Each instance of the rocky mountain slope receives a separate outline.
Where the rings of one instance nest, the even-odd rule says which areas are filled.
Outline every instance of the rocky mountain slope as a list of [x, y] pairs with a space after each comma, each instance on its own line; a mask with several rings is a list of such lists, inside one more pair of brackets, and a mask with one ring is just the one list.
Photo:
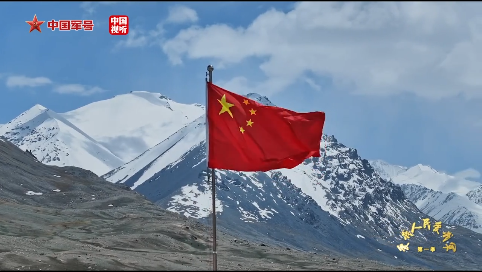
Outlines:
[[[211, 230], [203, 225], [178, 214], [161, 209], [135, 192], [102, 180], [89, 171], [73, 167], [48, 166], [39, 162], [9, 142], [0, 138], [0, 199], [2, 224], [0, 228], [0, 270], [156, 270], [211, 270]], [[355, 259], [332, 253], [309, 253], [269, 244], [261, 244], [251, 239], [242, 239], [218, 231], [218, 269], [223, 270], [313, 270], [322, 268], [329, 270], [414, 270], [418, 267], [403, 266], [395, 267], [363, 259]]]
[[[463, 263], [468, 267], [480, 265], [473, 253], [454, 256], [443, 250], [439, 235], [429, 232], [421, 232], [409, 239], [413, 248], [426, 243], [437, 245], [437, 252], [426, 254], [400, 252], [395, 245], [406, 242], [400, 235], [402, 230], [410, 229], [413, 222], [419, 222], [427, 216], [420, 212], [404, 195], [400, 187], [381, 178], [374, 170], [367, 160], [362, 159], [354, 148], [349, 148], [340, 143], [331, 135], [322, 138], [321, 158], [310, 158], [297, 168], [251, 173], [216, 170], [218, 224], [241, 236], [272, 240], [304, 250], [313, 250], [324, 248], [355, 257], [366, 257], [394, 264], [405, 263], [428, 265], [433, 268], [454, 267]], [[209, 185], [206, 181], [205, 124], [202, 119], [198, 119], [130, 162], [105, 175], [106, 179], [129, 186], [166, 209], [209, 223], [211, 199]], [[457, 242], [467, 244], [467, 252], [480, 252], [480, 247], [471, 243], [473, 235], [481, 239], [481, 235], [456, 227]]]
[[466, 194], [467, 198], [473, 202], [477, 204], [482, 205], [482, 185], [473, 189]]

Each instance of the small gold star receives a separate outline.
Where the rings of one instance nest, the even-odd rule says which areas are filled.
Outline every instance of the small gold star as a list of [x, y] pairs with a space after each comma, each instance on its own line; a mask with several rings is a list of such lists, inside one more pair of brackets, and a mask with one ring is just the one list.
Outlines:
[[252, 126], [253, 122], [254, 123], [251, 119], [246, 121], [247, 122], [247, 126], [253, 127]]
[[246, 99], [245, 98], [243, 103], [246, 105], [250, 104], [248, 103], [250, 102]]
[[243, 127], [240, 127], [240, 132], [244, 134], [245, 131]]
[[256, 115], [256, 110], [252, 109], [248, 110], [250, 111], [251, 115]]

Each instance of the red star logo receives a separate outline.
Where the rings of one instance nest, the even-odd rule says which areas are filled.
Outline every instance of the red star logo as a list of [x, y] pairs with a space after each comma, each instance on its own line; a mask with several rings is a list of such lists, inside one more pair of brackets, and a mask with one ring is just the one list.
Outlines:
[[37, 17], [35, 14], [34, 17], [32, 21], [26, 21], [30, 26], [30, 31], [28, 32], [33, 32], [31, 31], [36, 30], [40, 32], [41, 32], [40, 26], [46, 21], [38, 21]]

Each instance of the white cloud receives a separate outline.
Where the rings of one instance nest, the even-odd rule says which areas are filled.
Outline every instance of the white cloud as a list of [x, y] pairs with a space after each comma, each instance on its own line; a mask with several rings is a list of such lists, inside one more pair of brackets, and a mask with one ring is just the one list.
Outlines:
[[115, 46], [114, 50], [121, 48], [132, 48], [148, 46], [157, 45], [162, 41], [162, 37], [164, 30], [163, 24], [161, 21], [156, 27], [156, 29], [150, 31], [146, 31], [139, 29], [134, 29], [130, 30], [125, 40], [118, 41]]
[[313, 79], [306, 77], [304, 77], [303, 80], [305, 82], [312, 88], [315, 90], [320, 91], [321, 89], [321, 88]]
[[116, 47], [125, 47], [130, 48], [139, 47], [143, 47], [147, 45], [149, 41], [149, 36], [146, 35], [138, 30], [131, 30], [127, 36], [127, 39], [119, 41], [116, 45]]
[[479, 182], [471, 180], [453, 177], [440, 184], [437, 185], [438, 188], [433, 190], [443, 191], [441, 192], [447, 193], [452, 192], [456, 193], [460, 195], [465, 195], [465, 194], [481, 185]]
[[169, 14], [166, 20], [166, 22], [173, 23], [192, 23], [198, 21], [197, 11], [185, 6], [178, 5], [169, 8]]
[[24, 76], [8, 76], [6, 82], [6, 86], [10, 88], [19, 87], [36, 87], [45, 85], [52, 84], [52, 82], [49, 78], [43, 77], [36, 77], [32, 78]]
[[247, 78], [243, 77], [235, 77], [231, 79], [226, 81], [227, 80], [215, 80], [216, 84], [220, 85], [227, 89], [239, 94], [243, 95], [254, 92], [252, 88], [252, 86], [249, 86], [249, 82]]
[[98, 1], [100, 2], [81, 2], [80, 6], [88, 15], [92, 15], [95, 11], [98, 6], [103, 5], [111, 5], [119, 3], [120, 2], [111, 1], [113, 2], [102, 1]]
[[268, 78], [251, 86], [242, 86], [260, 93], [272, 93], [282, 91], [295, 81], [306, 78], [306, 74], [330, 77], [336, 88], [345, 89], [364, 94], [384, 94], [411, 92], [424, 97], [434, 98], [447, 97], [462, 93], [468, 96], [482, 96], [482, 16], [477, 12], [482, 6], [476, 2], [445, 2], [441, 3], [421, 2], [301, 2], [294, 5], [294, 9], [286, 13], [274, 9], [261, 14], [247, 28], [216, 24], [204, 27], [192, 26], [180, 31], [177, 35], [163, 43], [162, 48], [173, 64], [181, 64], [184, 59], [206, 59], [226, 65], [235, 64], [252, 57], [260, 58], [264, 62], [258, 67]]
[[96, 86], [93, 87], [79, 84], [64, 84], [62, 85], [56, 86], [54, 89], [55, 92], [62, 94], [73, 94], [77, 95], [86, 96], [91, 95], [97, 93], [105, 92], [106, 90]]
[[191, 22], [192, 23], [197, 21], [198, 19], [196, 11], [188, 7], [179, 5], [170, 8], [168, 17], [157, 24], [155, 29], [149, 31], [145, 31], [141, 29], [136, 29], [130, 30], [125, 40], [122, 40], [116, 43], [114, 49], [125, 48], [130, 48], [150, 46], [155, 45], [160, 45], [163, 41], [163, 35], [165, 32], [164, 26], [167, 24], [175, 24], [186, 23]]
[[61, 94], [71, 94], [85, 96], [91, 95], [97, 93], [105, 92], [106, 90], [96, 86], [93, 87], [80, 84], [59, 84], [54, 82], [48, 78], [44, 77], [38, 77], [32, 78], [24, 76], [9, 76], [6, 80], [6, 86], [10, 88], [19, 87], [39, 87], [45, 85], [54, 85], [54, 92]]
[[474, 169], [470, 168], [456, 173], [453, 175], [457, 178], [464, 179], [477, 179], [481, 177], [481, 176], [480, 172]]

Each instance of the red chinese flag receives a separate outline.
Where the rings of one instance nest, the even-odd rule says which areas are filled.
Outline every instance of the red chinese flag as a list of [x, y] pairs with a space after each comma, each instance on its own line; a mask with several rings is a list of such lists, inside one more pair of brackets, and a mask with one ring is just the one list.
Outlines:
[[240, 171], [265, 171], [282, 168], [292, 168], [303, 162], [307, 157], [320, 157], [320, 144], [325, 118], [325, 112], [299, 113], [282, 108], [263, 105], [255, 101], [236, 94], [208, 82], [208, 132], [209, 142], [208, 167], [213, 168]]

